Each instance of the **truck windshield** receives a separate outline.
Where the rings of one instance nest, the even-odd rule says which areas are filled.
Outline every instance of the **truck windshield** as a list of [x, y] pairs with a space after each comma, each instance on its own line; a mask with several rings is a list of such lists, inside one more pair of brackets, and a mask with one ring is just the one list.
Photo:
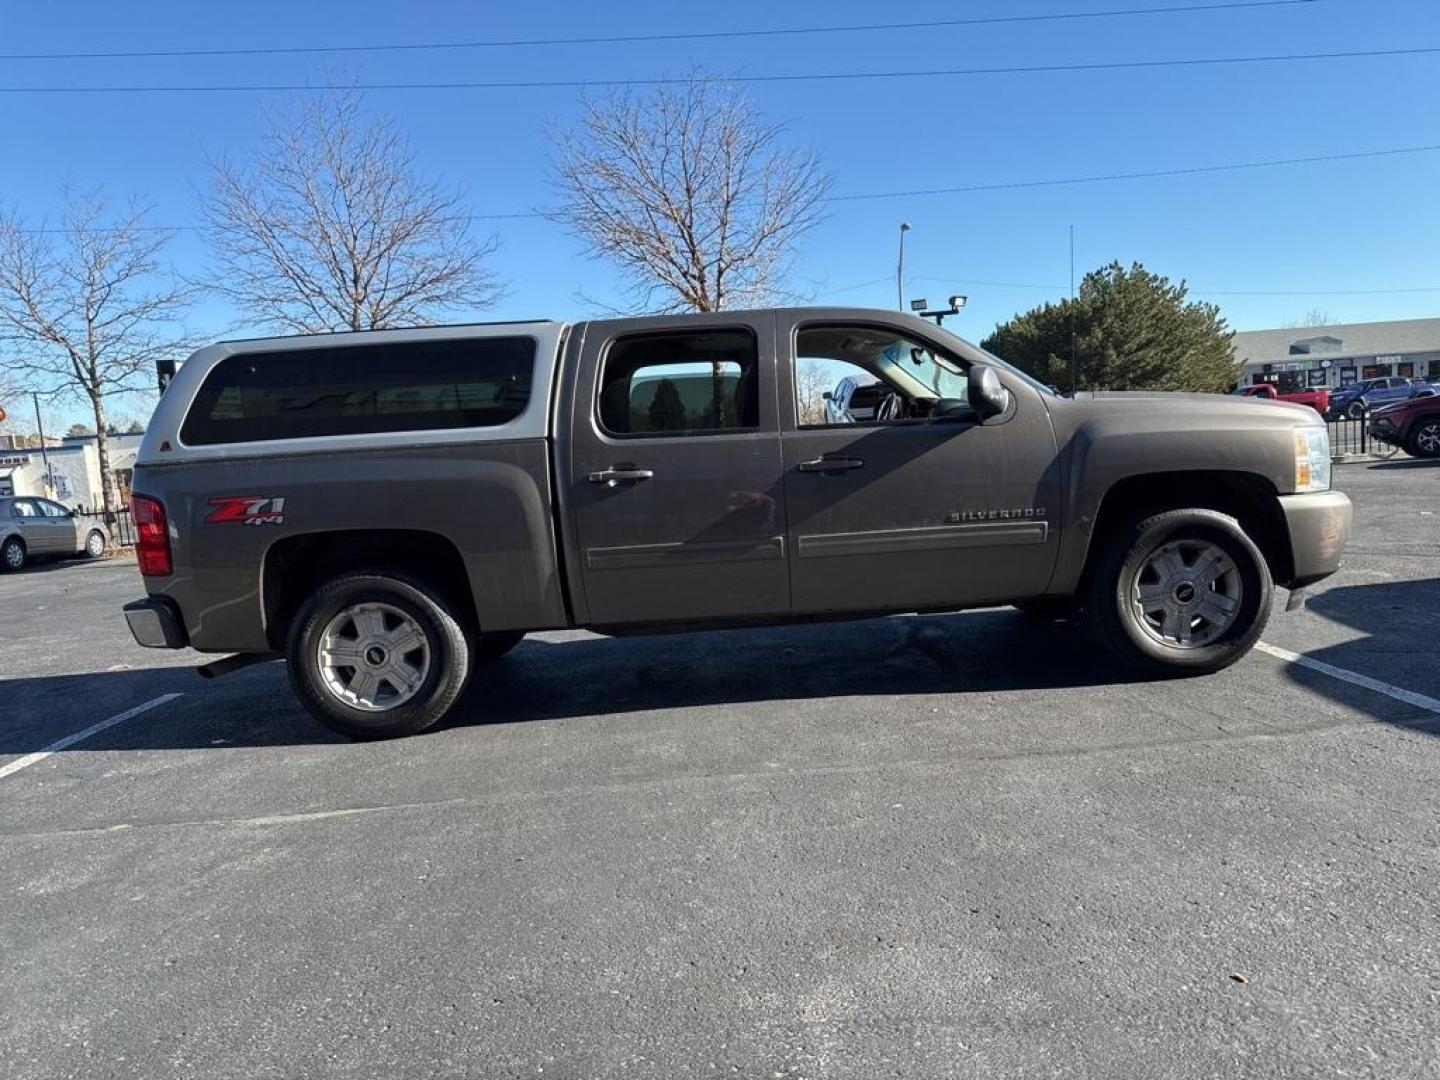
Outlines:
[[[976, 345], [962, 340], [942, 327], [936, 327], [939, 333], [947, 336], [962, 346], [958, 351], [963, 357], [965, 348], [980, 354], [984, 362], [1013, 374], [1044, 395], [1051, 397], [1058, 397], [1059, 393], [1054, 387], [1042, 382], [999, 357]], [[953, 394], [944, 396], [958, 396]]]
[[[967, 374], [946, 358], [925, 347], [909, 347], [910, 363], [905, 366], [904, 370], [931, 391], [936, 398], [964, 400], [968, 399]], [[886, 351], [885, 357], [897, 366], [900, 362], [900, 352], [905, 343], [898, 343]]]

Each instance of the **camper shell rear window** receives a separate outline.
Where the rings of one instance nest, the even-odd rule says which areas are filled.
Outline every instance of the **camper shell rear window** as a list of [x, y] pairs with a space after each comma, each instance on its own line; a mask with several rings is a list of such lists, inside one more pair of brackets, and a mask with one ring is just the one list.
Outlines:
[[181, 428], [180, 439], [185, 445], [198, 446], [342, 435], [504, 426], [522, 414], [529, 403], [537, 342], [527, 335], [396, 342], [240, 353], [223, 359], [207, 374]]

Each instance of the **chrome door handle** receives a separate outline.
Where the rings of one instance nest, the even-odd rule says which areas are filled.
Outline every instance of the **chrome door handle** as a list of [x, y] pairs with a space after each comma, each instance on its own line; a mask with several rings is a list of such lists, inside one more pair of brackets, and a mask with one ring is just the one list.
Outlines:
[[587, 478], [590, 483], [602, 483], [612, 487], [620, 483], [646, 480], [654, 477], [653, 469], [626, 467], [613, 467], [603, 470], [589, 473]]
[[800, 463], [797, 467], [799, 471], [824, 473], [847, 471], [863, 467], [863, 460], [833, 456], [822, 456], [822, 457]]
[[822, 473], [849, 471], [863, 467], [863, 461], [858, 459], [837, 457], [822, 457], [813, 460], [802, 462], [797, 466], [798, 471]]

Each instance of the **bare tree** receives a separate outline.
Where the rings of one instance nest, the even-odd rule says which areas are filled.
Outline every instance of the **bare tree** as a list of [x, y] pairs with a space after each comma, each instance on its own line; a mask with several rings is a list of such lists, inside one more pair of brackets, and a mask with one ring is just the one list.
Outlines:
[[105, 513], [113, 515], [119, 502], [109, 455], [107, 398], [115, 394], [149, 388], [155, 359], [183, 347], [178, 323], [191, 296], [163, 271], [159, 258], [169, 235], [146, 224], [148, 209], [136, 201], [111, 215], [101, 194], [77, 195], [64, 192], [58, 229], [32, 228], [18, 213], [0, 214], [0, 331], [15, 353], [17, 371], [38, 389], [74, 393], [87, 400], [93, 412]]
[[803, 361], [797, 366], [796, 377], [797, 409], [801, 425], [816, 425], [825, 423], [825, 393], [832, 388], [826, 382], [826, 373], [822, 365], [815, 361]]
[[418, 176], [412, 151], [393, 120], [364, 117], [358, 93], [342, 90], [308, 99], [290, 113], [272, 115], [261, 147], [245, 165], [223, 158], [211, 159], [212, 188], [202, 205], [218, 260], [209, 277], [212, 288], [264, 323], [295, 332], [376, 329], [423, 324], [449, 309], [490, 307], [499, 297], [497, 277], [485, 266], [497, 242], [473, 240], [462, 193]]
[[1282, 324], [1283, 328], [1298, 328], [1334, 325], [1339, 321], [1327, 312], [1317, 308], [1311, 308], [1305, 314], [1302, 319]]
[[21, 396], [23, 392], [18, 381], [12, 373], [7, 371], [0, 371], [0, 435], [17, 433], [21, 425], [18, 414], [23, 400], [28, 405], [28, 395], [24, 400]]
[[765, 303], [779, 293], [796, 241], [817, 223], [830, 181], [814, 151], [783, 146], [783, 127], [765, 120], [735, 82], [696, 72], [679, 83], [662, 85], [642, 95], [619, 91], [599, 101], [586, 101], [579, 126], [555, 138], [554, 171], [562, 201], [549, 215], [582, 239], [593, 256], [617, 262], [638, 310], [711, 311]]

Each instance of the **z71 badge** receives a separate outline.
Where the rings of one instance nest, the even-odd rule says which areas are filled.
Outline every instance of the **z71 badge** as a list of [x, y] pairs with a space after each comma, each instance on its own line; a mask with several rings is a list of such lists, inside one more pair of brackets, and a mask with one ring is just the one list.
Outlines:
[[256, 526], [261, 525], [278, 525], [284, 522], [285, 497], [228, 496], [209, 500], [209, 504], [215, 508], [203, 521], [208, 524], [221, 524], [232, 523]]

